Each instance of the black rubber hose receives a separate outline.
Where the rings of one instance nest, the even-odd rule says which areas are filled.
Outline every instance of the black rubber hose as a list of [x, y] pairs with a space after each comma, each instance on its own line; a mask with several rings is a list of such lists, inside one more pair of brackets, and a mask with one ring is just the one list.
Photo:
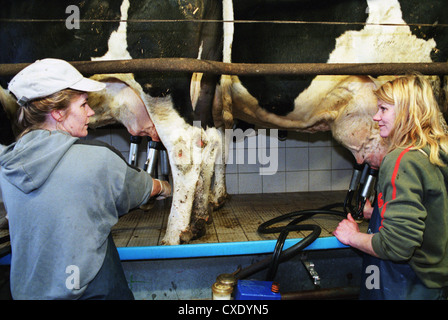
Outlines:
[[[295, 256], [318, 238], [321, 232], [321, 228], [317, 225], [297, 225], [297, 223], [301, 222], [317, 214], [325, 214], [336, 215], [345, 218], [346, 213], [330, 209], [337, 207], [343, 207], [343, 204], [338, 203], [322, 207], [322, 208], [314, 210], [305, 210], [295, 211], [269, 220], [260, 225], [257, 231], [264, 234], [271, 233], [276, 233], [280, 232], [272, 257], [267, 258], [253, 264], [246, 268], [241, 270], [235, 275], [237, 279], [243, 279], [255, 273], [264, 269], [269, 268], [267, 273], [266, 280], [271, 281], [275, 278], [279, 263], [286, 261]], [[300, 240], [300, 241], [284, 251], [282, 251], [287, 236], [290, 231], [312, 231], [312, 233]], [[285, 226], [268, 228], [269, 226], [294, 217], [298, 217], [291, 221]]]
[[[270, 260], [268, 271], [266, 277], [266, 281], [273, 281], [277, 272], [278, 266], [281, 262], [288, 260], [304, 249], [318, 238], [321, 232], [321, 228], [316, 225], [287, 225], [281, 232], [278, 239], [271, 259]], [[289, 232], [294, 231], [308, 231], [308, 230], [313, 232], [307, 236], [296, 244], [291, 247], [283, 252], [282, 250], [286, 239]]]

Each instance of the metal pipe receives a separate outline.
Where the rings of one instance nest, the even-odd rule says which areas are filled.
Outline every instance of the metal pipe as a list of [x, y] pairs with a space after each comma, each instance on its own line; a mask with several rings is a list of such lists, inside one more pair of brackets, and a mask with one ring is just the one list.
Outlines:
[[301, 291], [297, 292], [281, 293], [281, 300], [349, 300], [358, 299], [359, 295], [360, 289], [359, 287], [340, 287], [336, 288], [330, 288], [314, 290]]
[[[373, 76], [384, 75], [393, 75], [402, 74], [415, 71], [428, 75], [448, 75], [448, 63], [443, 62], [423, 63], [303, 63], [269, 64], [227, 63], [218, 61], [202, 60], [191, 58], [155, 58], [151, 59], [112, 60], [106, 61], [75, 61], [69, 62], [85, 75], [108, 73], [167, 72], [186, 72], [190, 73], [197, 72], [214, 74], [239, 75], [254, 76], [274, 74], [283, 75], [369, 75]], [[0, 64], [0, 76], [12, 76], [16, 74], [30, 63], [19, 63], [15, 64]]]

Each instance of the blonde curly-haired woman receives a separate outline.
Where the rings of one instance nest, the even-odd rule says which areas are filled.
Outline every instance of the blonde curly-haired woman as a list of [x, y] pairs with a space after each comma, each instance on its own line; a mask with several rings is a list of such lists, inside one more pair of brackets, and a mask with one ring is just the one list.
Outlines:
[[378, 111], [373, 119], [378, 122], [380, 135], [389, 142], [389, 149], [380, 166], [377, 187], [377, 195], [367, 234], [360, 232], [356, 223], [350, 215], [340, 223], [334, 234], [343, 243], [363, 251], [365, 255], [363, 266], [363, 279], [361, 285], [361, 299], [447, 299], [448, 287], [448, 199], [447, 195], [448, 177], [448, 138], [442, 116], [429, 82], [422, 75], [409, 75], [400, 77], [381, 86], [376, 92], [378, 100]]

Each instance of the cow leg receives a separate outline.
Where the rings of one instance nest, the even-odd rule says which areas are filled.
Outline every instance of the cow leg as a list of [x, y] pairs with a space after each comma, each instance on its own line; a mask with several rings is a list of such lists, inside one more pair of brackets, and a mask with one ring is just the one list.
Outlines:
[[[211, 222], [211, 215], [214, 204], [213, 199], [216, 196], [211, 188], [211, 183], [215, 171], [215, 167], [221, 154], [221, 144], [222, 144], [220, 132], [214, 128], [207, 128], [207, 130], [203, 132], [202, 145], [202, 155], [201, 170], [196, 188], [195, 196], [193, 202], [191, 221], [190, 228], [193, 238], [197, 238], [205, 234], [205, 230], [206, 224]], [[224, 186], [224, 193], [225, 191], [225, 184]]]
[[213, 210], [217, 210], [223, 207], [225, 203], [230, 197], [226, 190], [225, 164], [215, 164], [215, 171], [213, 184], [211, 197], [210, 202]]
[[190, 227], [191, 214], [196, 190], [199, 183], [199, 179], [201, 171], [201, 146], [197, 144], [201, 137], [200, 128], [189, 126], [187, 130], [182, 130], [178, 127], [175, 131], [175, 137], [171, 136], [163, 140], [168, 152], [170, 160], [173, 179], [173, 195], [172, 204], [165, 235], [162, 241], [163, 245], [174, 245], [182, 243], [189, 242], [194, 235]]
[[164, 245], [175, 245], [187, 242], [192, 238], [192, 233], [189, 226], [190, 222], [192, 203], [193, 205], [194, 193], [198, 181], [199, 173], [199, 165], [194, 168], [191, 168], [187, 173], [183, 170], [173, 170], [173, 186], [174, 184], [172, 204], [167, 224], [167, 228], [161, 244]]
[[222, 100], [214, 104], [214, 108], [217, 109], [214, 113], [215, 123], [217, 123], [219, 127], [223, 127], [228, 129], [233, 127], [234, 119], [233, 113], [232, 88], [232, 77], [228, 75], [223, 75], [221, 78], [219, 92]]
[[206, 224], [211, 222], [211, 214], [212, 210], [211, 205], [209, 201], [211, 179], [213, 174], [213, 168], [209, 166], [203, 164], [198, 178], [198, 182], [196, 186], [192, 207], [191, 219], [190, 224], [190, 234], [183, 234], [182, 241], [187, 242], [193, 239], [197, 239], [205, 235], [206, 229]]
[[217, 210], [221, 208], [229, 197], [226, 190], [226, 178], [225, 180], [226, 167], [225, 169], [227, 159], [226, 156], [227, 154], [228, 144], [225, 138], [222, 128], [215, 131], [219, 136], [216, 138], [220, 140], [219, 141], [216, 158], [214, 166], [214, 174], [213, 187], [212, 185], [210, 200], [213, 210]]
[[154, 98], [146, 94], [141, 96], [147, 106], [148, 112], [155, 125], [160, 138], [166, 148], [170, 162], [173, 181], [173, 195], [171, 209], [168, 219], [166, 233], [161, 243], [165, 245], [176, 245], [182, 242], [188, 242], [192, 237], [192, 233], [189, 227], [195, 191], [197, 186], [201, 169], [201, 154], [202, 150], [201, 139], [202, 129], [188, 124], [184, 120], [174, 109], [171, 98]]

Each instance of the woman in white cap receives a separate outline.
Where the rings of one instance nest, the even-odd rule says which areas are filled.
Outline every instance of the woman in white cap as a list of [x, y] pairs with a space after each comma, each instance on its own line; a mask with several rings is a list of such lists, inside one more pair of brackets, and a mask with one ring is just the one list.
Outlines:
[[111, 227], [117, 222], [118, 217], [143, 204], [153, 197], [163, 198], [170, 195], [171, 187], [167, 182], [154, 179], [144, 171], [128, 165], [125, 159], [113, 148], [103, 143], [82, 140], [78, 138], [86, 136], [89, 119], [95, 112], [88, 106], [87, 93], [104, 89], [104, 84], [85, 78], [68, 62], [57, 59], [39, 60], [25, 68], [12, 79], [8, 87], [15, 96], [19, 105], [18, 124], [22, 131], [17, 141], [6, 148], [0, 155], [0, 182], [3, 198], [8, 215], [12, 250], [11, 265], [11, 292], [14, 299], [134, 299], [133, 295], [127, 284], [117, 250], [111, 236]]

